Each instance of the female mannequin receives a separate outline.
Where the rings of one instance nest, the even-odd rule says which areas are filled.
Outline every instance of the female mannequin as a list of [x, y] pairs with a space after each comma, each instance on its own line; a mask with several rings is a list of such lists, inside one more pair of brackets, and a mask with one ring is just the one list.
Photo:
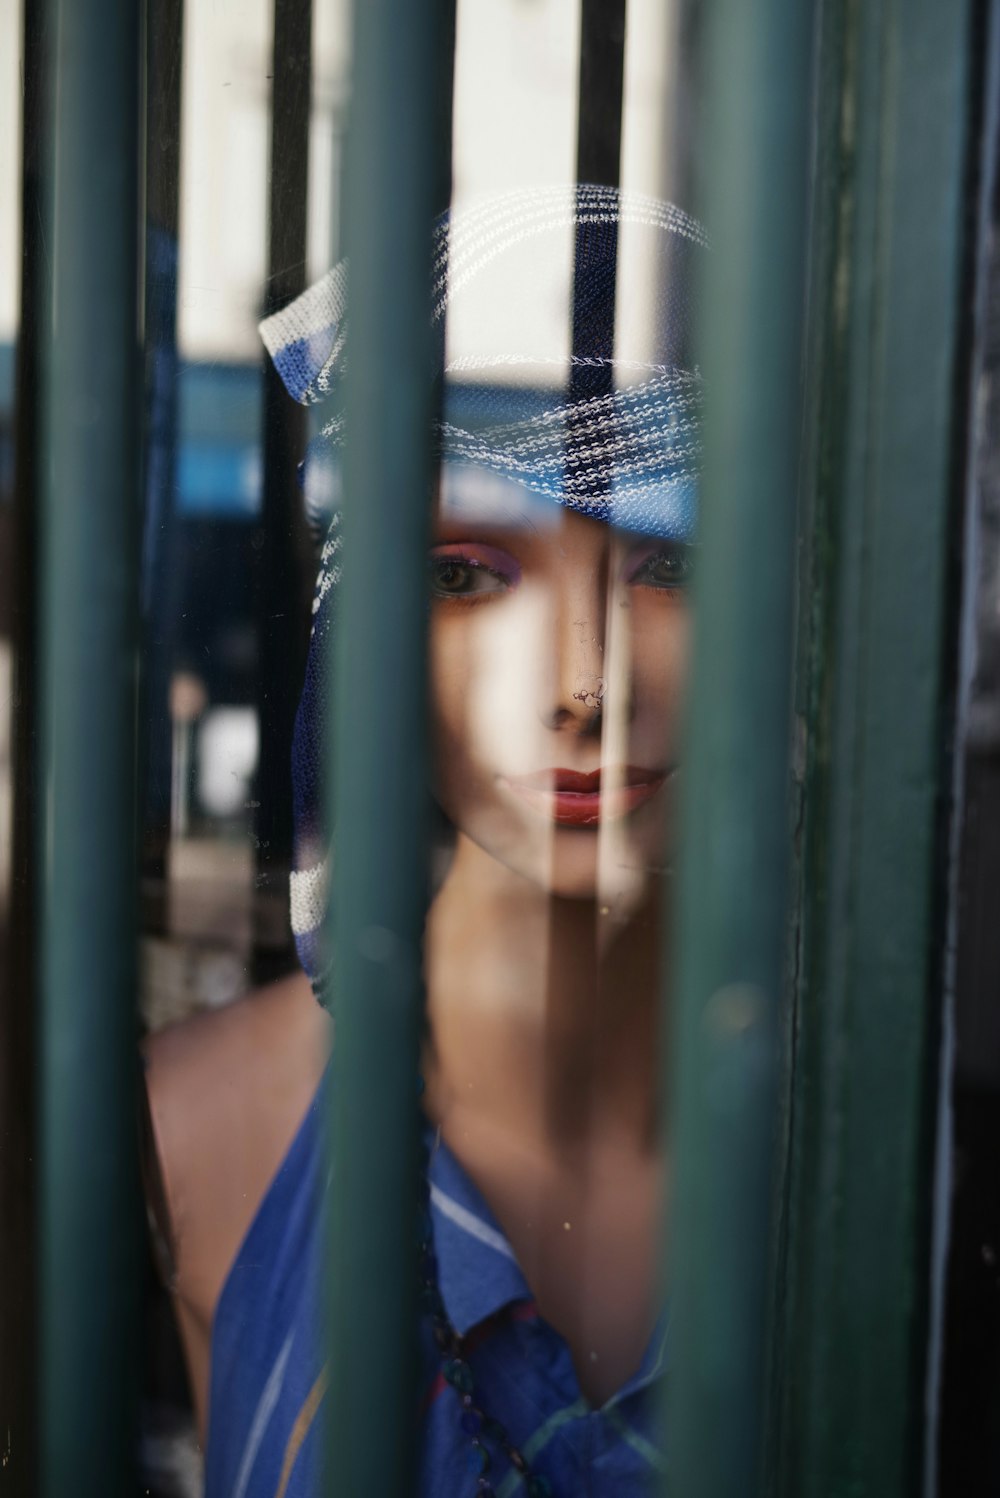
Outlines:
[[[677, 774], [678, 725], [687, 654], [691, 527], [679, 523], [675, 492], [655, 527], [636, 527], [619, 468], [591, 468], [591, 491], [551, 500], [522, 465], [495, 457], [510, 421], [478, 447], [479, 462], [444, 451], [430, 559], [429, 639], [434, 796], [454, 834], [450, 858], [429, 911], [425, 950], [428, 1028], [422, 1064], [428, 1125], [439, 1133], [443, 1176], [431, 1175], [436, 1237], [461, 1228], [470, 1254], [490, 1247], [518, 1279], [480, 1325], [456, 1326], [474, 1347], [499, 1317], [534, 1316], [552, 1348], [564, 1349], [563, 1398], [533, 1421], [503, 1395], [511, 1378], [529, 1387], [514, 1331], [504, 1343], [502, 1376], [486, 1362], [475, 1374], [492, 1388], [487, 1413], [538, 1448], [539, 1491], [638, 1492], [610, 1447], [619, 1442], [639, 1473], [657, 1467], [658, 1451], [618, 1413], [614, 1396], [640, 1372], [648, 1385], [662, 1355], [657, 1282], [665, 1177], [657, 1096], [660, 1069], [659, 976], [665, 955], [665, 878]], [[236, 1306], [244, 1270], [259, 1271], [261, 1220], [297, 1169], [305, 1147], [299, 1125], [320, 1082], [331, 1043], [329, 1021], [300, 976], [152, 1039], [146, 1073], [170, 1221], [176, 1300], [202, 1431], [227, 1421], [219, 1337], [248, 1318]], [[277, 1484], [251, 1485], [266, 1443], [256, 1428], [270, 1412], [264, 1378], [226, 1481], [241, 1492], [309, 1492], [310, 1461], [289, 1436]], [[477, 1491], [475, 1476], [455, 1486], [462, 1440], [456, 1406], [454, 1453], [443, 1425], [427, 1438], [422, 1493]], [[581, 451], [579, 411], [609, 407], [607, 390], [585, 395], [561, 426], [562, 453]], [[312, 1423], [326, 1384], [306, 1377], [289, 1430]], [[500, 1450], [489, 1447], [497, 1492], [518, 1482]], [[281, 1291], [274, 1266], [254, 1282], [268, 1312]], [[677, 478], [679, 442], [665, 441], [659, 414], [658, 454]], [[576, 283], [587, 284], [578, 239], [588, 220], [577, 201]], [[650, 461], [640, 474], [643, 515], [657, 483]], [[460, 1252], [438, 1241], [442, 1295], [449, 1300], [446, 1258]], [[444, 1401], [430, 1348], [427, 1401]], [[544, 1432], [565, 1419], [562, 1458]], [[660, 379], [685, 373], [665, 362], [642, 366]], [[571, 1419], [592, 1432], [569, 1453]], [[622, 493], [626, 526], [607, 524]], [[593, 450], [609, 452], [606, 422]]]

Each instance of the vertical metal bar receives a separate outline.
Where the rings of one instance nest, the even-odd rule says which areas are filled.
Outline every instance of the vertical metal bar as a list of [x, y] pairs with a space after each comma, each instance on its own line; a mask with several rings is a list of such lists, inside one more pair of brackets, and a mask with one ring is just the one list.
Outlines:
[[920, 1492], [924, 1460], [935, 1052], [940, 1016], [941, 947], [947, 903], [940, 883], [950, 685], [944, 671], [953, 627], [948, 604], [960, 527], [955, 525], [960, 301], [972, 35], [968, 0], [840, 1], [827, 5], [821, 47], [821, 93], [834, 102], [822, 179], [824, 227], [815, 297], [819, 367], [811, 399], [816, 519], [812, 561], [820, 600], [812, 630], [816, 683], [809, 729], [793, 1169], [789, 1195], [788, 1305], [783, 1354], [785, 1389], [779, 1492], [801, 1498], [844, 1492], [890, 1498]]
[[141, 605], [143, 610], [142, 673], [140, 703], [142, 784], [141, 847], [142, 928], [145, 933], [164, 934], [168, 923], [168, 856], [170, 836], [173, 737], [169, 701], [183, 574], [180, 557], [176, 499], [179, 368], [177, 345], [177, 306], [181, 140], [181, 79], [184, 20], [184, 0], [159, 0], [148, 10], [146, 49], [145, 253], [146, 433]]
[[581, 0], [580, 59], [578, 91], [577, 162], [577, 182], [617, 186], [620, 180], [626, 12], [625, 0]]
[[714, 244], [702, 290], [701, 347], [707, 407], [691, 712], [682, 772], [685, 781], [672, 1056], [667, 1084], [672, 1105], [669, 1281], [674, 1339], [667, 1419], [671, 1457], [670, 1490], [691, 1498], [743, 1498], [760, 1492], [772, 1147], [776, 1112], [776, 1049], [783, 974], [786, 869], [789, 859], [788, 777], [799, 405], [800, 330], [804, 280], [811, 8], [800, 0], [714, 0], [703, 18], [703, 165], [699, 206]]
[[[289, 971], [296, 961], [288, 917], [287, 885], [292, 851], [291, 741], [299, 687], [303, 676], [309, 623], [311, 552], [295, 470], [306, 446], [306, 410], [290, 400], [270, 359], [264, 363], [263, 499], [255, 530], [254, 593], [257, 640], [257, 703], [260, 747], [255, 796], [254, 982], [265, 982]], [[265, 313], [276, 311], [305, 289], [306, 277], [309, 139], [312, 69], [312, 0], [275, 0], [273, 29], [268, 257]]]
[[425, 824], [428, 793], [424, 752], [426, 557], [430, 494], [429, 434], [431, 417], [430, 226], [441, 177], [436, 132], [441, 0], [358, 0], [354, 7], [354, 75], [342, 218], [350, 275], [350, 340], [344, 492], [344, 563], [335, 673], [333, 921], [335, 1044], [333, 1066], [333, 1165], [330, 1288], [329, 1490], [370, 1498], [409, 1495], [414, 1486], [416, 1147], [418, 1039], [421, 1007], [421, 945], [427, 883]]
[[0, 983], [0, 1128], [0, 1412], [0, 1449], [4, 1484], [13, 1498], [33, 1498], [37, 1491], [37, 1128], [37, 983], [36, 866], [40, 777], [37, 773], [38, 740], [37, 579], [39, 485], [39, 367], [45, 275], [41, 208], [46, 134], [45, 6], [42, 0], [24, 0], [22, 39], [23, 77], [22, 131], [21, 274], [15, 398], [15, 470], [9, 599], [11, 610], [13, 659], [12, 777], [13, 785], [10, 905], [4, 954], [6, 982]]
[[[625, 40], [625, 0], [582, 0], [578, 89], [576, 183], [618, 186], [620, 182]], [[586, 292], [581, 299], [574, 274], [574, 286], [571, 337], [573, 356], [584, 355], [571, 369], [570, 398], [585, 399], [609, 393], [613, 383], [611, 359], [614, 351], [613, 317], [600, 347], [596, 346], [586, 305]], [[576, 226], [574, 265], [579, 263], [588, 228], [583, 224]], [[607, 365], [594, 367], [594, 356], [608, 360]], [[615, 227], [614, 244], [617, 257], [617, 231]]]
[[134, 1353], [140, 1229], [135, 1163], [136, 848], [135, 787], [140, 394], [139, 120], [140, 8], [130, 0], [55, 0], [52, 15], [52, 206], [47, 239], [52, 278], [44, 367], [42, 471], [42, 642], [45, 787], [42, 862], [42, 1491], [46, 1496], [131, 1494], [136, 1377]]

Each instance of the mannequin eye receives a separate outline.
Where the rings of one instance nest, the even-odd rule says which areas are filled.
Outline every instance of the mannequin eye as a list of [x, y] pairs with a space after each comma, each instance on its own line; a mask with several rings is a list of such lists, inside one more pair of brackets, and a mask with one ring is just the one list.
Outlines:
[[690, 583], [694, 574], [694, 547], [680, 542], [667, 544], [645, 552], [629, 569], [627, 580], [631, 583], [659, 589], [674, 589], [685, 586]]
[[432, 561], [431, 573], [432, 590], [436, 595], [446, 597], [490, 593], [502, 590], [506, 585], [503, 579], [488, 569], [477, 564], [456, 558], [437, 558]]
[[443, 549], [433, 552], [430, 559], [430, 583], [432, 596], [473, 601], [505, 592], [517, 583], [519, 572], [516, 563], [494, 548], [476, 548], [482, 555], [459, 549]]

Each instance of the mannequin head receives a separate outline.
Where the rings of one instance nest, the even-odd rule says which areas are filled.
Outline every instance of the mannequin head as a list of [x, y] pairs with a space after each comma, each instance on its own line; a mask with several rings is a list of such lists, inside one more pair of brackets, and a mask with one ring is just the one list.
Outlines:
[[[430, 658], [433, 795], [457, 834], [456, 870], [472, 849], [549, 896], [596, 900], [604, 911], [633, 907], [668, 851], [689, 613], [684, 595], [696, 525], [702, 389], [691, 346], [696, 267], [707, 245], [700, 225], [669, 204], [604, 187], [583, 185], [515, 189], [444, 216], [434, 228], [431, 315], [441, 399], [431, 438], [441, 465], [430, 567]], [[307, 513], [325, 542], [315, 601], [315, 623], [295, 742], [296, 869], [292, 877], [292, 920], [301, 959], [319, 991], [330, 965], [322, 938], [328, 871], [321, 798], [328, 677], [341, 565], [338, 502], [345, 419], [343, 384], [350, 338], [346, 266], [341, 266], [262, 326], [263, 337], [291, 394], [322, 409], [324, 423], [303, 468]]]

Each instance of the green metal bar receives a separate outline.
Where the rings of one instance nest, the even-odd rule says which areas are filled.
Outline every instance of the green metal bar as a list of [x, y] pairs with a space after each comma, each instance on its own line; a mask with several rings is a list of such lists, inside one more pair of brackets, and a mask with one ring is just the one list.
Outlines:
[[344, 563], [335, 670], [333, 927], [335, 1040], [333, 1067], [333, 1178], [331, 1224], [328, 1490], [358, 1498], [402, 1498], [414, 1491], [416, 1309], [414, 1300], [418, 1161], [416, 1145], [418, 1044], [422, 997], [421, 948], [427, 884], [425, 814], [429, 791], [424, 759], [426, 566], [431, 470], [430, 226], [441, 173], [435, 129], [441, 0], [357, 0], [353, 11], [355, 60], [342, 218], [349, 267], [351, 304], [344, 487]]
[[705, 456], [700, 517], [702, 548], [696, 594], [692, 702], [682, 774], [685, 781], [671, 1062], [666, 1082], [672, 1107], [669, 1147], [673, 1167], [668, 1275], [673, 1337], [667, 1413], [671, 1492], [687, 1498], [748, 1498], [761, 1490], [766, 1308], [768, 1300], [772, 1154], [777, 1112], [777, 1064], [790, 840], [788, 802], [800, 361], [813, 8], [799, 0], [713, 0], [703, 15], [701, 211], [714, 246], [702, 288], [701, 357], [707, 392]]
[[135, 800], [139, 470], [140, 363], [139, 150], [140, 9], [130, 0], [53, 0], [50, 29], [53, 142], [47, 243], [52, 285], [43, 362], [42, 497], [42, 664], [44, 795], [42, 845], [42, 1098], [41, 1107], [42, 1491], [46, 1496], [131, 1494], [136, 1380], [134, 1359], [141, 1218], [135, 1164], [136, 849]]
[[827, 136], [820, 144], [815, 263], [810, 485], [814, 491], [807, 632], [811, 649], [802, 906], [798, 948], [799, 1006], [792, 1165], [788, 1196], [788, 1296], [781, 1355], [784, 1389], [776, 1490], [790, 1498], [896, 1498], [921, 1491], [923, 1481], [936, 1041], [941, 1009], [939, 957], [946, 911], [940, 883], [948, 694], [949, 584], [958, 529], [953, 457], [960, 396], [959, 343], [971, 36], [968, 0], [832, 0], [825, 7], [819, 70]]

